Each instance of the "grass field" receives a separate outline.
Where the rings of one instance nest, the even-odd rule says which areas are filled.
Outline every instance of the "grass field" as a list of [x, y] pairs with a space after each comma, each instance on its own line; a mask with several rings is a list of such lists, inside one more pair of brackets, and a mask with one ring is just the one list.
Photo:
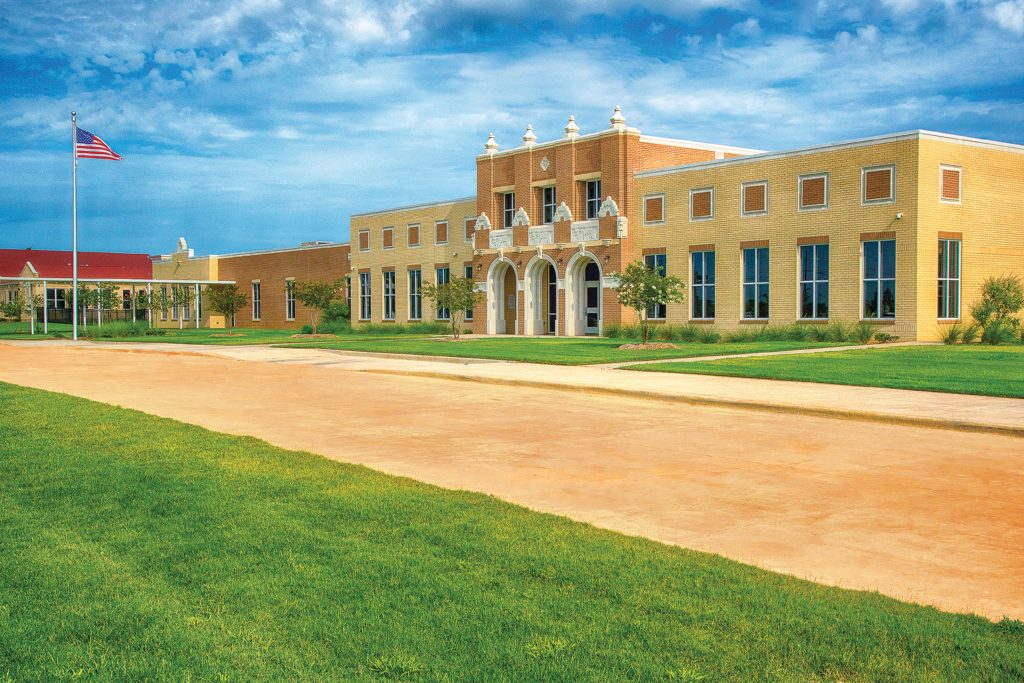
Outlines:
[[934, 391], [1024, 398], [1024, 346], [958, 346], [915, 346], [880, 349], [825, 352], [819, 354], [730, 359], [688, 363], [664, 363], [626, 368], [630, 370], [720, 375]]
[[1024, 679], [1024, 623], [944, 613], [871, 594], [824, 587], [711, 556], [609, 532], [523, 509], [482, 495], [449, 491], [320, 458], [72, 397], [0, 384], [0, 680], [188, 680], [641, 681], [1015, 681]]
[[301, 347], [338, 349], [435, 356], [446, 356], [569, 365], [623, 362], [711, 355], [732, 354], [834, 346], [837, 344], [788, 341], [774, 341], [704, 344], [692, 342], [678, 342], [678, 349], [652, 350], [618, 350], [619, 346], [634, 340], [589, 337], [575, 338], [523, 338], [467, 336], [464, 342], [453, 343], [424, 339], [397, 338], [345, 339], [336, 341], [300, 343], [295, 345]]

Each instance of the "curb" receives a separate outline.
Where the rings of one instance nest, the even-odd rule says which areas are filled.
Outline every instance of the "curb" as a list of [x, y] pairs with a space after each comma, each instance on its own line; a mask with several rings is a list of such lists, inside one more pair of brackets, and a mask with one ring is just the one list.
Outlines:
[[553, 383], [531, 380], [520, 380], [458, 375], [438, 372], [367, 369], [359, 372], [396, 376], [407, 376], [517, 387], [538, 388], [590, 395], [616, 396], [648, 399], [699, 406], [725, 407], [780, 414], [815, 416], [857, 421], [965, 432], [994, 434], [1019, 438], [1024, 438], [1024, 427], [1004, 426], [950, 419], [888, 415], [867, 411], [849, 410], [834, 408], [815, 408], [790, 405], [688, 395], [669, 394], [655, 391], [624, 389]]

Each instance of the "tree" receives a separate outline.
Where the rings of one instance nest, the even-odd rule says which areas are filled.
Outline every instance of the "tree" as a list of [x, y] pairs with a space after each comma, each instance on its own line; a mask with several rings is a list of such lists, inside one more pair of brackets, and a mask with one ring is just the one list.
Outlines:
[[183, 323], [186, 316], [186, 312], [190, 310], [196, 296], [193, 286], [189, 285], [175, 285], [172, 290], [172, 305], [178, 308], [178, 313], [179, 329], [183, 329]]
[[232, 328], [232, 321], [236, 312], [248, 304], [248, 297], [239, 290], [236, 284], [208, 288], [207, 299], [210, 308], [224, 316], [226, 327], [229, 333]]
[[3, 318], [11, 321], [20, 320], [22, 311], [21, 296], [20, 291], [15, 290], [10, 300], [0, 304], [0, 314]]
[[293, 283], [295, 299], [301, 303], [310, 310], [310, 320], [313, 334], [317, 334], [317, 325], [321, 316], [328, 310], [343, 285], [343, 281], [339, 280], [332, 282], [315, 280], [297, 282]]
[[450, 313], [449, 321], [451, 325], [453, 339], [457, 341], [460, 335], [460, 330], [467, 309], [471, 309], [481, 300], [485, 297], [484, 293], [476, 291], [474, 281], [469, 278], [455, 276], [446, 283], [438, 285], [426, 282], [421, 285], [420, 292], [422, 297], [434, 302], [434, 307], [448, 309]]
[[[79, 311], [75, 312], [76, 316], [80, 311], [83, 328], [87, 326], [87, 312], [89, 307], [94, 307], [97, 305], [99, 296], [96, 289], [83, 284], [79, 284], [78, 289], [78, 303]], [[66, 299], [70, 304], [73, 300], [74, 288], [69, 288], [66, 292]]]
[[1024, 283], [1018, 276], [1007, 275], [999, 277], [990, 277], [982, 285], [982, 298], [972, 306], [971, 314], [982, 328], [987, 329], [991, 326], [998, 327], [1008, 327], [1014, 330], [1018, 329], [1021, 321], [1016, 316], [1024, 307]]
[[685, 295], [685, 284], [677, 277], [664, 274], [647, 266], [643, 262], [637, 261], [627, 265], [623, 271], [614, 275], [619, 280], [618, 299], [621, 304], [637, 311], [641, 324], [643, 344], [648, 344], [650, 328], [647, 312], [654, 306], [684, 301]]

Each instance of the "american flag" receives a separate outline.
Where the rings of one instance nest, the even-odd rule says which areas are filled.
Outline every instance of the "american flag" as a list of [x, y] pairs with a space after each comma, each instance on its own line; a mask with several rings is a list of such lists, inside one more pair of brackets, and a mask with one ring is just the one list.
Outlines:
[[97, 136], [81, 128], [76, 128], [76, 152], [78, 158], [90, 158], [103, 159], [120, 160], [123, 158], [116, 153], [101, 139]]

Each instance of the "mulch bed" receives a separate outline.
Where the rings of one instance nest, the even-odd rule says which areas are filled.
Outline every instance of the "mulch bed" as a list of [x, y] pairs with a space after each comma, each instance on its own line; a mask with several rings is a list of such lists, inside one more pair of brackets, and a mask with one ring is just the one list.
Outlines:
[[624, 344], [617, 347], [620, 350], [651, 350], [674, 349], [680, 348], [676, 344], [663, 342], [656, 342], [658, 343], [636, 344]]
[[337, 335], [333, 334], [328, 334], [294, 334], [289, 337], [292, 338], [298, 338], [302, 339], [311, 338], [337, 338]]

